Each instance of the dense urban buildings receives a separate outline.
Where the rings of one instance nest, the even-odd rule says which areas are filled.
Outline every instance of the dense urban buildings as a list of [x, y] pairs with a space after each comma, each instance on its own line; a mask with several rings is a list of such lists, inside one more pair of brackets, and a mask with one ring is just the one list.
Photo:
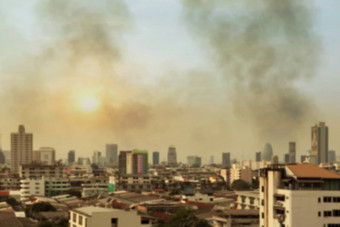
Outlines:
[[168, 160], [167, 158], [168, 164], [169, 166], [173, 167], [177, 166], [177, 159], [176, 148], [174, 146], [170, 146], [168, 150]]
[[222, 168], [226, 168], [227, 169], [231, 167], [230, 154], [230, 152], [226, 152], [228, 153], [222, 153]]
[[264, 149], [262, 155], [262, 159], [267, 161], [271, 161], [273, 155], [273, 151], [272, 147], [270, 143], [266, 143], [264, 147]]
[[113, 167], [118, 165], [118, 145], [116, 144], [106, 144], [106, 165]]
[[201, 157], [197, 156], [188, 156], [187, 159], [187, 165], [190, 167], [200, 167], [202, 163], [201, 164], [202, 160], [201, 162]]
[[153, 165], [158, 165], [159, 163], [160, 153], [156, 151], [155, 151], [152, 153], [153, 157]]
[[315, 158], [316, 163], [313, 164], [317, 164], [324, 163], [328, 162], [328, 128], [325, 123], [326, 122], [319, 122], [319, 124], [317, 124], [311, 128], [311, 156], [314, 156]]
[[119, 170], [120, 174], [147, 174], [149, 170], [148, 163], [148, 151], [136, 150], [132, 150], [134, 151], [120, 151], [119, 158]]
[[11, 133], [11, 171], [16, 174], [19, 173], [19, 166], [23, 164], [27, 164], [32, 162], [33, 142], [33, 134], [31, 133], [27, 133], [25, 132], [25, 128], [23, 125], [19, 125], [19, 129], [18, 133]]

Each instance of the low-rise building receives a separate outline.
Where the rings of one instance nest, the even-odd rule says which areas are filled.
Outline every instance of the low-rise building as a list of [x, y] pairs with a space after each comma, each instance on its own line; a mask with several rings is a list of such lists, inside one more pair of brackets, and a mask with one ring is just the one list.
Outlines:
[[128, 227], [126, 226], [142, 227], [153, 226], [149, 219], [145, 219], [140, 216], [138, 216], [136, 212], [132, 212], [115, 209], [109, 208], [95, 207], [92, 206], [88, 207], [77, 208], [70, 211], [70, 215], [69, 226], [74, 227]]
[[242, 180], [250, 184], [252, 183], [252, 169], [247, 166], [240, 167], [238, 164], [233, 164], [231, 169], [230, 170], [230, 184], [231, 184], [236, 180]]
[[40, 178], [44, 176], [45, 177], [59, 178], [63, 178], [67, 175], [64, 174], [64, 166], [60, 164], [50, 165], [48, 165], [40, 163], [32, 163], [28, 164], [24, 164], [19, 166], [19, 176], [24, 179], [27, 178]]
[[152, 183], [152, 176], [148, 174], [124, 174], [119, 176], [118, 182], [117, 186], [119, 190], [124, 190], [132, 192], [143, 191], [151, 191], [154, 189]]
[[237, 191], [236, 193], [237, 197], [236, 202], [236, 209], [259, 209], [260, 202], [259, 201], [259, 191]]

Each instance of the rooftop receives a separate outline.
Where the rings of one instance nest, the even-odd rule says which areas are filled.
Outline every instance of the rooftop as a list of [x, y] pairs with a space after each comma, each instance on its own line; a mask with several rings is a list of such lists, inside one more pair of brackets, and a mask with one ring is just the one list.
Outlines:
[[88, 216], [92, 216], [94, 214], [92, 213], [103, 212], [114, 212], [115, 210], [115, 209], [99, 207], [89, 206], [88, 207], [84, 207], [73, 209], [73, 211], [78, 212], [84, 214]]
[[300, 164], [289, 164], [285, 166], [293, 173], [293, 175], [297, 178], [311, 178], [332, 179], [340, 179], [340, 174], [335, 173], [317, 166], [312, 164], [307, 163], [304, 163]]

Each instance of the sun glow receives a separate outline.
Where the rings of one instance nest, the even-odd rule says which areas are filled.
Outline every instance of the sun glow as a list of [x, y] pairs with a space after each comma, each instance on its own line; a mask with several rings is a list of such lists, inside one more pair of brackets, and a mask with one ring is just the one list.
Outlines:
[[91, 112], [95, 110], [98, 106], [98, 101], [92, 97], [89, 97], [82, 99], [80, 105], [82, 110], [87, 112]]

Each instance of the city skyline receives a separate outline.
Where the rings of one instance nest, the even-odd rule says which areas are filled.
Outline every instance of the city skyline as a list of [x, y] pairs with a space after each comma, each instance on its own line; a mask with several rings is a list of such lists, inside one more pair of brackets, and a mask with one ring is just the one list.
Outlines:
[[[0, 2], [0, 27], [3, 35], [0, 40], [0, 50], [3, 54], [0, 58], [0, 99], [3, 105], [0, 111], [1, 119], [2, 149], [10, 150], [10, 134], [16, 130], [17, 125], [22, 124], [34, 135], [34, 149], [46, 146], [55, 147], [57, 159], [65, 158], [69, 150], [76, 150], [79, 157], [91, 157], [93, 151], [98, 150], [105, 152], [105, 143], [117, 143], [122, 150], [138, 148], [161, 152], [160, 161], [166, 160], [166, 153], [170, 143], [176, 146], [178, 159], [185, 163], [186, 155], [199, 155], [206, 163], [212, 153], [216, 158], [215, 162], [220, 162], [222, 152], [230, 152], [232, 157], [243, 160], [259, 151], [268, 141], [273, 147], [274, 153], [281, 158], [287, 151], [287, 142], [296, 141], [297, 158], [310, 148], [310, 127], [321, 120], [329, 126], [329, 150], [340, 150], [340, 141], [335, 140], [340, 134], [340, 123], [337, 118], [340, 109], [336, 98], [339, 94], [338, 57], [340, 36], [336, 29], [340, 26], [337, 16], [340, 3], [334, 0], [301, 1], [303, 8], [308, 13], [307, 24], [297, 24], [311, 34], [311, 39], [307, 43], [316, 43], [313, 55], [316, 60], [310, 78], [297, 76], [283, 91], [295, 91], [311, 105], [305, 109], [298, 106], [297, 110], [309, 113], [295, 121], [296, 127], [287, 129], [279, 115], [268, 125], [261, 121], [255, 122], [248, 109], [249, 97], [242, 99], [241, 106], [235, 105], [235, 93], [230, 93], [232, 83], [224, 75], [226, 71], [217, 61], [219, 53], [206, 43], [209, 38], [200, 33], [201, 27], [189, 18], [194, 11], [188, 11], [186, 7], [192, 1], [175, 1], [165, 0], [160, 3], [154, 0], [139, 2], [127, 0], [106, 8], [102, 5], [91, 1], [85, 1], [77, 7], [62, 1], [59, 5], [49, 1], [30, 1], [14, 0], [8, 5], [6, 1]], [[87, 12], [87, 16], [99, 15], [93, 23], [99, 26], [93, 27], [90, 23], [82, 24], [83, 16], [72, 13], [79, 8]], [[56, 13], [64, 6], [69, 17], [62, 18]], [[242, 93], [254, 94], [253, 90], [241, 83]], [[250, 9], [242, 5], [234, 11], [241, 15]], [[262, 109], [276, 112], [277, 108], [267, 105], [261, 105]], [[296, 11], [297, 1], [293, 1], [291, 10], [299, 16], [300, 11]], [[281, 37], [267, 36], [269, 40], [280, 41]], [[78, 28], [71, 32], [66, 29], [68, 25]], [[202, 6], [193, 5], [192, 10], [198, 10]], [[263, 112], [254, 112], [259, 116], [263, 119]], [[294, 34], [286, 33], [292, 39], [296, 38]], [[288, 108], [294, 100], [288, 98]], [[287, 18], [277, 18], [285, 23]], [[75, 40], [79, 43], [75, 46], [71, 43]], [[120, 13], [111, 14], [118, 8]], [[293, 120], [287, 126], [294, 126]], [[97, 46], [95, 40], [101, 40]]]

